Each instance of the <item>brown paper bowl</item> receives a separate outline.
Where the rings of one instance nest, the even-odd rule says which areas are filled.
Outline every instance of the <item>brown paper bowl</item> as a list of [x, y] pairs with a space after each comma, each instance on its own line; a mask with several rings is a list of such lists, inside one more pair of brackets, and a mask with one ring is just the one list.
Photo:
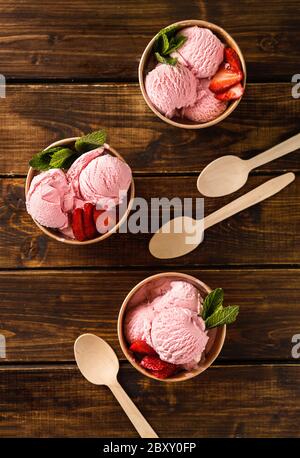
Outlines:
[[[127, 209], [115, 226], [111, 230], [106, 233], [99, 236], [93, 239], [84, 241], [73, 240], [65, 237], [57, 231], [45, 227], [41, 225], [33, 219], [35, 223], [44, 234], [55, 240], [66, 244], [73, 245], [87, 245], [96, 243], [101, 241], [107, 238], [113, 234], [121, 225], [125, 221], [129, 214], [132, 207], [135, 193], [135, 189], [133, 177], [132, 180], [129, 191], [129, 200]], [[25, 186], [25, 195], [27, 195], [31, 182], [34, 176], [38, 173], [30, 166], [27, 176]], [[48, 146], [48, 148], [63, 145], [67, 145], [76, 141], [80, 137], [73, 137], [57, 141]], [[110, 145], [108, 150], [122, 161], [126, 162], [122, 156], [114, 149]]]
[[[225, 111], [215, 119], [205, 123], [197, 123], [192, 121], [186, 120], [169, 119], [159, 112], [152, 103], [147, 94], [144, 83], [145, 77], [149, 70], [149, 61], [152, 53], [152, 49], [157, 36], [156, 34], [151, 40], [146, 47], [141, 57], [138, 70], [139, 84], [144, 99], [151, 110], [161, 119], [168, 124], [178, 127], [188, 129], [201, 129], [212, 126], [222, 121], [233, 112], [240, 102], [241, 98], [230, 103]], [[223, 29], [217, 25], [206, 21], [198, 20], [186, 20], [171, 24], [173, 26], [178, 26], [178, 30], [190, 26], [198, 26], [210, 29], [214, 34], [218, 36], [223, 43], [228, 46], [233, 48], [237, 53], [240, 59], [244, 75], [243, 84], [244, 88], [246, 84], [246, 67], [243, 55], [239, 47], [233, 38]]]
[[121, 348], [125, 356], [135, 369], [147, 377], [164, 382], [181, 382], [197, 376], [208, 368], [218, 356], [224, 344], [226, 333], [226, 325], [208, 331], [210, 336], [207, 346], [205, 360], [202, 364], [201, 361], [196, 369], [189, 371], [185, 371], [166, 379], [159, 379], [155, 377], [136, 362], [132, 354], [129, 350], [129, 346], [124, 335], [124, 319], [129, 302], [139, 289], [147, 283], [156, 279], [164, 277], [170, 277], [188, 282], [194, 285], [204, 297], [211, 291], [211, 288], [201, 281], [194, 277], [183, 273], [171, 272], [164, 272], [148, 277], [136, 285], [129, 293], [126, 297], [121, 306], [118, 318], [118, 336]]

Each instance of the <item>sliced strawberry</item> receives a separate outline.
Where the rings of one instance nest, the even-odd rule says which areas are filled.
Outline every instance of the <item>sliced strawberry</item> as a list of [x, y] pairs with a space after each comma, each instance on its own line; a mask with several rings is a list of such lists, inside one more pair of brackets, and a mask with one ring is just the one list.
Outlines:
[[243, 94], [244, 93], [244, 89], [242, 85], [239, 83], [234, 86], [223, 92], [215, 94], [215, 96], [218, 100], [227, 101], [239, 99]]
[[96, 226], [94, 220], [94, 210], [95, 206], [91, 203], [86, 203], [84, 204], [83, 213], [84, 211], [83, 218], [84, 228], [85, 234], [87, 239], [91, 239], [95, 237], [96, 237], [97, 233]]
[[136, 340], [136, 341], [132, 343], [129, 349], [133, 352], [136, 353], [146, 355], [157, 355], [154, 349], [149, 345], [148, 345], [146, 341], [142, 340]]
[[142, 359], [141, 364], [144, 368], [152, 371], [159, 372], [167, 369], [169, 370], [173, 369], [174, 371], [177, 370], [177, 366], [173, 364], [163, 361], [157, 356], [153, 356], [147, 355], [149, 356], [146, 356]]
[[241, 81], [243, 77], [243, 73], [240, 71], [235, 71], [231, 70], [228, 64], [223, 63], [218, 71], [215, 75], [210, 82], [209, 89], [214, 92], [218, 93], [219, 92], [224, 92], [225, 90]]
[[232, 48], [227, 47], [226, 49], [225, 47], [225, 58], [226, 62], [230, 65], [230, 69], [237, 72], [242, 71], [242, 69], [239, 57], [235, 50]]
[[166, 368], [160, 371], [152, 371], [151, 374], [160, 379], [165, 379], [173, 375], [177, 372], [178, 369], [175, 365], [175, 368], [171, 367]]
[[84, 217], [84, 213], [82, 208], [75, 208], [72, 214], [72, 228], [74, 235], [77, 240], [82, 241], [86, 240], [86, 237], [84, 229], [84, 220], [83, 222]]
[[95, 207], [94, 206], [93, 215], [93, 216], [95, 224], [96, 224], [98, 217], [106, 210], [99, 210]]

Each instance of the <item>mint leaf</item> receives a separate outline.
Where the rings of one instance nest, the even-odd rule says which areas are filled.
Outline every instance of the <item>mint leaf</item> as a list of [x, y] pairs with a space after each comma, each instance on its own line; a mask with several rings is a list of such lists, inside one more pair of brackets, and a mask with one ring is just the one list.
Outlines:
[[50, 167], [50, 161], [53, 153], [54, 153], [61, 150], [63, 148], [60, 146], [56, 147], [52, 147], [44, 150], [34, 155], [33, 158], [29, 161], [29, 165], [35, 169], [41, 171], [45, 171], [49, 169]]
[[74, 155], [74, 159], [76, 153], [72, 150], [68, 148], [63, 148], [58, 151], [54, 152], [51, 158], [50, 163], [50, 168], [67, 168], [67, 167], [70, 163], [69, 159]]
[[106, 139], [106, 132], [103, 130], [99, 130], [86, 135], [80, 138], [76, 141], [75, 146], [76, 151], [82, 154], [86, 152], [97, 148], [101, 146], [105, 143]]
[[170, 45], [168, 49], [165, 53], [165, 54], [169, 54], [168, 55], [180, 48], [186, 41], [187, 39], [188, 38], [182, 35], [178, 35], [177, 37], [174, 37], [174, 39]]
[[222, 307], [223, 302], [224, 298], [224, 293], [222, 288], [217, 288], [207, 295], [203, 303], [202, 311], [201, 315], [203, 319], [204, 321], [218, 309]]
[[239, 307], [237, 306], [230, 306], [223, 308], [224, 307], [219, 308], [211, 315], [205, 320], [205, 324], [207, 329], [216, 327], [221, 326], [226, 324], [230, 324], [234, 322], [239, 312]]
[[177, 62], [177, 58], [167, 57], [163, 57], [160, 53], [156, 52], [155, 51], [155, 56], [158, 61], [158, 62], [170, 65], [175, 65]]
[[161, 39], [162, 37], [162, 47], [161, 54], [166, 54], [169, 48], [169, 42], [168, 38], [166, 34], [162, 34]]
[[174, 35], [177, 30], [178, 26], [176, 25], [172, 25], [170, 26], [169, 26], [160, 30], [157, 35], [157, 38], [164, 34], [169, 38]]

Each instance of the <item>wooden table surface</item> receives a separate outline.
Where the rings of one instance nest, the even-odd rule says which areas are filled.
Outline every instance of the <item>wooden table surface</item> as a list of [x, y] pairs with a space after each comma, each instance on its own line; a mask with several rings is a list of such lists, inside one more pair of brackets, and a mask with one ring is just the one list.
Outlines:
[[[100, 244], [81, 248], [62, 245], [42, 235], [24, 209], [24, 182], [29, 158], [42, 147], [58, 139], [83, 134], [105, 125], [112, 143], [124, 156], [134, 171], [138, 197], [197, 197], [196, 178], [204, 166], [220, 155], [232, 153], [246, 159], [297, 133], [299, 129], [300, 101], [291, 96], [291, 76], [299, 72], [299, 2], [292, 0], [191, 1], [155, 0], [126, 1], [88, 0], [58, 1], [0, 0], [0, 71], [8, 81], [6, 98], [0, 99], [0, 333], [6, 336], [8, 357], [0, 360], [0, 437], [136, 437], [136, 433], [107, 388], [88, 385], [74, 365], [73, 342], [80, 333], [93, 332], [107, 339], [121, 358], [120, 381], [161, 437], [300, 437], [300, 361], [291, 357], [292, 336], [300, 332], [300, 164], [298, 151], [254, 171], [242, 191], [225, 198], [204, 200], [206, 214], [270, 178], [286, 171], [295, 171], [297, 180], [278, 195], [210, 229], [201, 248], [178, 260], [161, 262], [151, 257], [147, 248], [149, 235], [117, 234]], [[230, 326], [223, 351], [213, 366], [199, 377], [181, 384], [166, 384], [142, 377], [124, 359], [119, 346], [116, 331], [117, 314], [124, 297], [136, 283], [150, 274], [167, 270], [191, 273], [213, 287], [223, 286], [228, 303], [240, 304], [240, 315], [236, 324]], [[159, 29], [175, 21], [190, 18], [209, 20], [225, 28], [238, 42], [245, 56], [248, 72], [247, 92], [235, 112], [220, 124], [205, 130], [189, 131], [171, 127], [159, 120], [144, 103], [137, 82], [138, 61], [146, 44]]]

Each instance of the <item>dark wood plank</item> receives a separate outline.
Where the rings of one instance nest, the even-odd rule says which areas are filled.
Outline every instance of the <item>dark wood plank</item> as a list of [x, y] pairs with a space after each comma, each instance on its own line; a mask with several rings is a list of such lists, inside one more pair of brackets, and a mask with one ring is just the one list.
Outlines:
[[[199, 172], [211, 161], [224, 154], [235, 154], [245, 159], [263, 151], [297, 133], [299, 129], [300, 103], [291, 97], [291, 84], [249, 84], [245, 97], [232, 115], [219, 125], [209, 129], [192, 131], [171, 127], [157, 118], [146, 105], [141, 95], [138, 85], [126, 84], [82, 85], [14, 85], [8, 86], [7, 98], [0, 101], [0, 133], [1, 141], [0, 174], [26, 174], [28, 167], [28, 161], [33, 154], [58, 139], [80, 135], [103, 126], [107, 129], [111, 144], [123, 154], [136, 173]], [[300, 170], [299, 151], [258, 169], [263, 171]]]
[[[119, 357], [125, 359], [119, 346], [116, 329], [119, 309], [126, 295], [134, 285], [154, 272], [144, 271], [112, 271], [108, 272], [96, 271], [63, 271], [24, 271], [20, 272], [0, 272], [1, 315], [0, 333], [6, 336], [7, 344], [6, 362], [62, 362], [73, 361], [73, 342], [83, 332], [91, 332], [103, 336], [115, 349]], [[227, 340], [218, 361], [227, 360], [253, 361], [257, 360], [286, 361], [292, 360], [291, 353], [292, 346], [291, 339], [293, 335], [299, 333], [299, 322], [300, 270], [277, 270], [211, 270], [199, 269], [193, 270], [179, 269], [201, 279], [212, 287], [224, 287], [226, 304], [240, 304], [240, 313], [237, 323], [228, 327]]]
[[[299, 392], [300, 366], [294, 365], [275, 366], [277, 365], [212, 367], [198, 377], [180, 384], [166, 384], [142, 377], [126, 364], [121, 367], [120, 380], [124, 387], [156, 431], [160, 437], [299, 437], [300, 433], [297, 427], [300, 413]], [[77, 368], [69, 367], [47, 368], [0, 368], [1, 421], [0, 426], [0, 437], [136, 437], [136, 432], [112, 395], [106, 387], [98, 387], [90, 384], [82, 378]]]
[[166, 0], [162, 2], [143, 0], [137, 2], [133, 0], [118, 3], [101, 0], [76, 1], [71, 3], [67, 0], [58, 1], [44, 0], [42, 9], [39, 1], [23, 0], [16, 3], [12, 0], [1, 1], [0, 31], [1, 57], [1, 72], [10, 78], [63, 78], [132, 79], [136, 80], [138, 61], [144, 48], [153, 35], [168, 24], [187, 18], [204, 19], [221, 25], [236, 39], [245, 54], [250, 80], [281, 80], [290, 81], [291, 75], [298, 71], [294, 65], [299, 58], [299, 6], [296, 0], [280, 1], [240, 0], [238, 9], [233, 7], [232, 2], [192, 0], [188, 2]]
[[[84, 247], [66, 246], [43, 235], [26, 212], [24, 206], [24, 181], [20, 179], [0, 179], [0, 268], [37, 267], [54, 267], [97, 266], [103, 267], [114, 266], [169, 266], [190, 265], [201, 266], [265, 264], [299, 264], [300, 236], [298, 229], [300, 224], [300, 181], [298, 176], [295, 182], [272, 198], [233, 217], [208, 230], [202, 246], [188, 255], [178, 259], [162, 262], [152, 257], [148, 250], [149, 234], [115, 234], [101, 243]], [[137, 196], [144, 197], [149, 201], [153, 197], [200, 197], [196, 188], [196, 177], [184, 177], [145, 177], [136, 179]], [[218, 199], [205, 199], [205, 214], [209, 214], [237, 196], [233, 195]], [[256, 177], [252, 176], [247, 185], [240, 191], [239, 195], [266, 181], [270, 177], [264, 176]]]

